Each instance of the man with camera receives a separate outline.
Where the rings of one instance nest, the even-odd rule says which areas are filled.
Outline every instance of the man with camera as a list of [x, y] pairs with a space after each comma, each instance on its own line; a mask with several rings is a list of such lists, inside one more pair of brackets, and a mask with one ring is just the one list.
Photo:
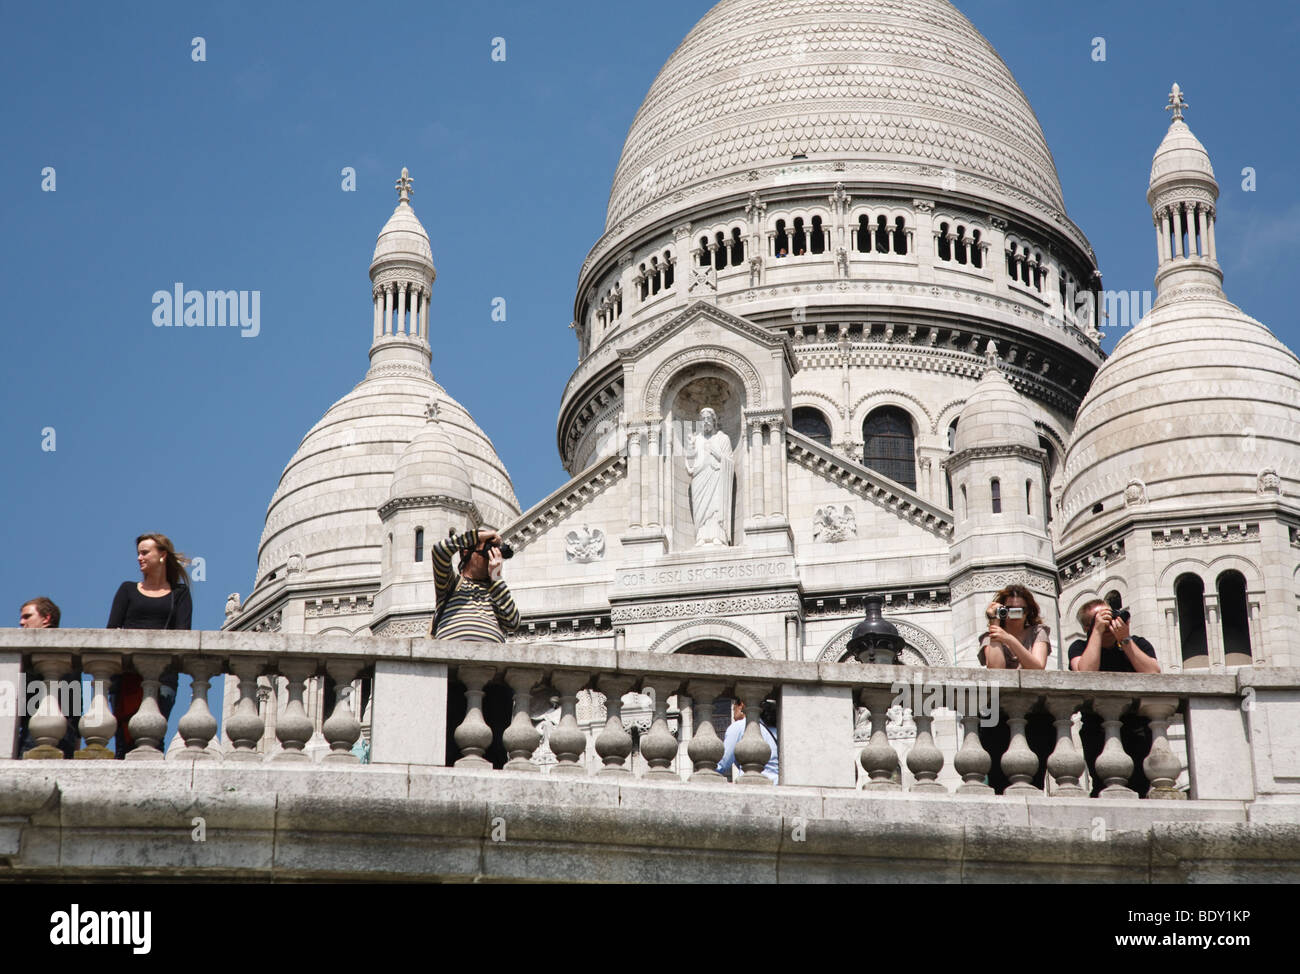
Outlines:
[[[1112, 672], [1161, 673], [1154, 647], [1144, 638], [1132, 634], [1129, 627], [1130, 613], [1125, 608], [1116, 609], [1102, 599], [1093, 599], [1083, 604], [1076, 617], [1081, 629], [1088, 634], [1086, 640], [1077, 640], [1069, 647], [1068, 654], [1071, 670], [1078, 672]], [[1142, 716], [1130, 714], [1121, 718], [1121, 744], [1134, 763], [1134, 771], [1127, 785], [1141, 796], [1145, 796], [1149, 783], [1141, 765], [1151, 748], [1150, 722]], [[1093, 785], [1093, 798], [1100, 794], [1101, 784], [1095, 770], [1095, 760], [1104, 747], [1105, 738], [1101, 717], [1088, 710], [1083, 715], [1080, 739]]]
[[[518, 627], [520, 615], [502, 575], [503, 562], [514, 554], [495, 529], [483, 528], [458, 534], [450, 533], [448, 538], [433, 546], [432, 557], [437, 606], [429, 631], [430, 637], [504, 643], [505, 632]], [[452, 552], [459, 552], [458, 572], [453, 575], [451, 561]]]

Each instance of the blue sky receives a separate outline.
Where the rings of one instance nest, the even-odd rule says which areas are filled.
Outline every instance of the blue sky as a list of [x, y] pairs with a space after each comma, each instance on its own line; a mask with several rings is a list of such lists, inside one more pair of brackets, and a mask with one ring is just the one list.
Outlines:
[[[392, 185], [403, 165], [415, 178], [413, 204], [430, 235], [438, 274], [432, 301], [433, 372], [493, 439], [526, 509], [565, 481], [554, 444], [559, 395], [577, 357], [570, 322], [577, 269], [602, 230], [609, 186], [629, 124], [660, 66], [710, 4], [707, 0], [437, 3], [2, 3], [0, 7], [0, 227], [0, 273], [11, 348], [2, 369], [5, 549], [0, 586], [15, 625], [21, 601], [45, 593], [61, 604], [65, 627], [102, 627], [118, 583], [136, 577], [133, 537], [162, 530], [186, 553], [204, 557], [206, 579], [196, 585], [195, 628], [219, 628], [227, 593], [250, 591], [262, 521], [281, 472], [307, 430], [364, 375], [372, 324], [367, 270], [376, 235], [397, 201]], [[1229, 298], [1297, 348], [1300, 331], [1287, 297], [1292, 255], [1300, 244], [1293, 65], [1300, 6], [1288, 0], [1226, 4], [1198, 0], [1026, 5], [1008, 0], [958, 0], [958, 5], [1001, 53], [1037, 112], [1057, 163], [1070, 214], [1093, 242], [1108, 289], [1150, 289], [1155, 246], [1145, 194], [1151, 156], [1167, 128], [1166, 95], [1173, 80], [1186, 90], [1189, 123], [1211, 154], [1221, 187], [1217, 241]], [[260, 335], [246, 339], [232, 329], [155, 329], [150, 296], [179, 282], [193, 288], [261, 291]], [[343, 167], [356, 168], [356, 192], [341, 191]], [[493, 298], [507, 299], [507, 321], [491, 320]], [[191, 60], [194, 36], [205, 38], [206, 62]], [[41, 191], [44, 167], [55, 167], [56, 191]], [[1106, 39], [1106, 61], [1093, 61], [1093, 37]], [[505, 38], [505, 61], [491, 60], [494, 37]], [[44, 428], [55, 428], [56, 450], [41, 450]], [[1257, 174], [1254, 192], [1241, 188], [1246, 166]]]

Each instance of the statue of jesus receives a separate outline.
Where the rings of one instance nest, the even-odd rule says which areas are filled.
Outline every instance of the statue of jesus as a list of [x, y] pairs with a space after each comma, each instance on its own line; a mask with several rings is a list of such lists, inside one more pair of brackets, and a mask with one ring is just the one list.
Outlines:
[[734, 479], [734, 466], [731, 441], [726, 433], [717, 429], [717, 416], [715, 410], [705, 407], [700, 414], [700, 431], [692, 436], [685, 460], [688, 472], [691, 476], [690, 491], [691, 510], [696, 530], [696, 546], [730, 545], [732, 494]]

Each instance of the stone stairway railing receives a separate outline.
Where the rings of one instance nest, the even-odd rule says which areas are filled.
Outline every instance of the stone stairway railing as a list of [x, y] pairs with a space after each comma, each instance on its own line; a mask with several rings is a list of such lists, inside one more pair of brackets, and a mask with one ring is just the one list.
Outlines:
[[[719, 697], [741, 698], [750, 718], [736, 752], [740, 785], [770, 785], [762, 773], [771, 753], [753, 717], [768, 696], [780, 698], [779, 759], [781, 785], [854, 788], [856, 752], [871, 791], [901, 791], [899, 757], [886, 732], [888, 711], [899, 704], [909, 707], [918, 732], [905, 757], [912, 794], [948, 793], [940, 778], [946, 758], [931, 736], [932, 707], [947, 703], [960, 713], [961, 745], [952, 760], [962, 794], [991, 794], [985, 778], [992, 763], [977, 734], [981, 716], [1005, 711], [1012, 741], [1001, 761], [1011, 795], [1033, 791], [1040, 758], [1027, 745], [1024, 726], [1031, 711], [1050, 713], [1058, 738], [1045, 767], [1057, 796], [1083, 797], [1084, 759], [1071, 736], [1072, 714], [1088, 707], [1102, 719], [1106, 737], [1095, 767], [1106, 797], [1134, 797], [1126, 785], [1134, 763], [1120, 743], [1121, 716], [1135, 712], [1150, 720], [1152, 746], [1143, 766], [1154, 798], [1187, 798], [1175, 785], [1183, 769], [1166, 735], [1170, 719], [1181, 713], [1186, 728], [1191, 798], [1253, 800], [1259, 765], [1277, 766], [1285, 793], [1293, 737], [1273, 741], [1273, 761], [1249, 729], [1257, 706], [1291, 706], [1300, 671], [1261, 668], [1206, 675], [1087, 674], [768, 661], [591, 650], [551, 643], [501, 645], [398, 638], [111, 630], [8, 630], [0, 638], [0, 689], [16, 705], [27, 676], [47, 682], [29, 729], [38, 746], [26, 758], [62, 758], [58, 745], [67, 727], [55, 685], [67, 672], [89, 673], [94, 689], [79, 724], [84, 756], [112, 757], [106, 746], [119, 727], [105, 692], [114, 674], [133, 670], [142, 677], [144, 701], [128, 724], [135, 742], [128, 760], [163, 760], [164, 719], [157, 702], [161, 676], [172, 667], [194, 679], [195, 693], [177, 728], [186, 745], [165, 756], [169, 760], [212, 760], [217, 721], [207, 708], [206, 688], [217, 673], [237, 681], [239, 697], [225, 728], [231, 744], [217, 761], [310, 764], [305, 747], [314, 730], [302, 703], [306, 680], [327, 673], [337, 686], [335, 707], [321, 729], [330, 749], [323, 762], [355, 765], [352, 749], [362, 729], [348, 697], [358, 676], [372, 680], [372, 763], [434, 766], [447, 763], [448, 692], [465, 693], [465, 718], [452, 730], [458, 769], [494, 773], [485, 755], [494, 738], [481, 710], [485, 686], [502, 681], [514, 694], [514, 718], [502, 735], [508, 772], [537, 772], [533, 756], [542, 738], [529, 716], [529, 702], [538, 686], [557, 694], [561, 714], [547, 741], [556, 761], [549, 774], [631, 778], [633, 744], [620, 716], [621, 698], [631, 690], [653, 696], [654, 720], [639, 741], [646, 782], [727, 783], [714, 769], [724, 750], [710, 717]], [[257, 676], [278, 674], [287, 682], [287, 704], [276, 715], [275, 734], [283, 749], [268, 757], [257, 749], [266, 727], [257, 702]], [[669, 725], [668, 698], [695, 715], [686, 753], [694, 769], [686, 777], [671, 769], [680, 747]], [[605, 695], [607, 720], [591, 744], [576, 720], [577, 695], [585, 689]], [[0, 708], [0, 758], [10, 757], [17, 720], [12, 706]], [[856, 705], [870, 711], [871, 739], [857, 754], [852, 741]]]

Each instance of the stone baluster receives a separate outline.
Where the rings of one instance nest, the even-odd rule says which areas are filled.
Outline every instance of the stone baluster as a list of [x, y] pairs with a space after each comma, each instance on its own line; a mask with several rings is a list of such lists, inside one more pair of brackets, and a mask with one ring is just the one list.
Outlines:
[[335, 683], [336, 700], [330, 717], [324, 721], [321, 730], [330, 746], [330, 751], [322, 759], [322, 763], [343, 764], [360, 764], [360, 758], [351, 751], [361, 733], [361, 725], [350, 704], [354, 689], [353, 683], [362, 667], [361, 661], [350, 659], [333, 659], [326, 662], [325, 669]]
[[1008, 715], [1008, 725], [1010, 733], [1009, 745], [1001, 760], [1001, 768], [1009, 781], [1004, 794], [1033, 794], [1039, 791], [1032, 783], [1038, 771], [1039, 759], [1028, 745], [1026, 737], [1027, 712], [1035, 700], [1032, 696], [1015, 693], [1001, 694], [1001, 701]]
[[491, 762], [485, 758], [485, 751], [491, 746], [493, 734], [482, 713], [484, 686], [496, 676], [496, 668], [491, 666], [463, 665], [458, 668], [457, 677], [465, 685], [467, 709], [465, 719], [454, 729], [453, 738], [461, 755], [454, 763], [455, 767], [465, 769], [491, 769]]
[[915, 779], [910, 791], [917, 792], [947, 793], [947, 789], [937, 781], [938, 775], [943, 768], [944, 760], [943, 752], [935, 745], [932, 732], [933, 716], [922, 707], [922, 712], [913, 712], [913, 717], [917, 730], [915, 741], [906, 759], [907, 767]]
[[636, 677], [623, 674], [605, 674], [600, 676], [598, 684], [600, 692], [604, 693], [607, 716], [605, 725], [595, 740], [595, 749], [605, 765], [597, 772], [597, 776], [616, 776], [629, 777], [633, 774], [626, 762], [632, 751], [633, 743], [632, 738], [622, 724], [622, 698], [636, 683]]
[[961, 714], [961, 722], [963, 729], [963, 744], [954, 756], [954, 769], [962, 776], [963, 782], [956, 789], [957, 794], [992, 794], [994, 789], [985, 782], [992, 763], [991, 758], [979, 739], [978, 728], [980, 718], [978, 714]]
[[557, 726], [550, 732], [549, 745], [558, 763], [549, 770], [551, 774], [583, 776], [587, 772], [582, 762], [586, 746], [586, 736], [579, 727], [576, 716], [577, 692], [588, 685], [590, 674], [580, 671], [557, 670], [552, 675], [551, 683], [560, 694], [561, 716]]
[[161, 675], [171, 662], [171, 656], [162, 654], [140, 654], [132, 657], [133, 668], [141, 677], [143, 698], [139, 708], [130, 719], [127, 726], [136, 745], [125, 755], [126, 761], [163, 760], [165, 756], [162, 749], [167, 727], [167, 719], [161, 712], [158, 700]]
[[691, 680], [687, 688], [694, 702], [694, 733], [686, 750], [694, 769], [688, 780], [697, 783], [726, 783], [726, 778], [716, 771], [717, 764], [721, 761], [725, 748], [712, 723], [714, 704], [724, 689], [722, 682], [702, 680]]
[[654, 707], [652, 722], [649, 731], [641, 737], [641, 753], [649, 767], [644, 777], [664, 782], [681, 781], [676, 772], [672, 770], [671, 765], [678, 752], [677, 738], [670, 732], [667, 722], [667, 702], [669, 697], [677, 693], [681, 680], [669, 677], [647, 679], [644, 685], [653, 691]]
[[218, 722], [208, 708], [207, 697], [211, 677], [221, 671], [221, 661], [209, 658], [195, 657], [183, 661], [184, 670], [192, 677], [192, 696], [189, 710], [180, 719], [177, 726], [177, 732], [185, 743], [185, 748], [174, 753], [173, 760], [213, 760], [214, 756], [206, 747], [217, 732]]
[[1124, 751], [1120, 735], [1122, 727], [1120, 717], [1130, 704], [1125, 698], [1106, 697], [1095, 699], [1093, 708], [1102, 719], [1105, 736], [1104, 746], [1094, 763], [1097, 776], [1104, 784], [1099, 797], [1108, 798], [1138, 798], [1135, 791], [1127, 786], [1134, 769], [1134, 763], [1131, 757]]
[[117, 730], [118, 723], [108, 704], [108, 684], [112, 677], [121, 672], [121, 657], [117, 654], [85, 654], [82, 658], [82, 669], [92, 677], [91, 700], [79, 722], [80, 735], [85, 739], [84, 747], [73, 754], [75, 759], [113, 759], [116, 754], [106, 746]]
[[860, 703], [870, 711], [871, 733], [869, 742], [860, 755], [860, 763], [869, 776], [869, 781], [865, 787], [870, 790], [901, 790], [901, 785], [894, 780], [894, 774], [899, 768], [898, 756], [888, 739], [886, 727], [889, 707], [893, 694], [889, 689], [864, 688], [860, 693]]
[[1139, 713], [1149, 719], [1152, 739], [1151, 749], [1143, 764], [1143, 770], [1150, 783], [1147, 797], [1151, 799], [1186, 800], [1187, 795], [1176, 787], [1178, 778], [1182, 770], [1181, 762], [1173, 753], [1167, 736], [1170, 720], [1178, 708], [1179, 700], [1173, 697], [1154, 697], [1140, 699]]
[[[28, 730], [36, 745], [21, 755], [25, 759], [61, 760], [65, 757], [59, 745], [68, 731], [68, 722], [60, 707], [58, 686], [63, 676], [72, 671], [72, 656], [68, 654], [33, 654], [32, 664], [45, 684], [45, 691], [28, 723]], [[27, 700], [22, 700], [19, 705], [26, 705]], [[76, 699], [80, 698], [79, 686]]]
[[[266, 665], [266, 658], [233, 657], [229, 663], [229, 669], [238, 682], [240, 696], [226, 725], [226, 733], [232, 743], [232, 750], [225, 756], [225, 760], [239, 762], [260, 762], [264, 756], [257, 751], [258, 745], [265, 733], [265, 721], [258, 709], [258, 679]], [[133, 736], [135, 731], [133, 718], [131, 725]], [[134, 751], [127, 757], [132, 757], [138, 752]]]
[[287, 681], [287, 705], [276, 714], [276, 736], [283, 748], [272, 760], [278, 763], [311, 763], [311, 758], [304, 751], [305, 745], [312, 735], [314, 728], [312, 721], [306, 712], [303, 699], [306, 681], [315, 674], [317, 667], [315, 661], [299, 659], [285, 659], [279, 665], [280, 671]]
[[512, 721], [503, 734], [503, 741], [508, 757], [505, 770], [540, 774], [540, 769], [532, 760], [532, 755], [541, 742], [541, 734], [534, 726], [530, 717], [531, 692], [541, 679], [542, 670], [531, 668], [513, 668], [506, 671], [505, 680], [514, 692], [514, 711]]
[[745, 705], [746, 724], [745, 729], [735, 748], [735, 762], [743, 771], [736, 783], [750, 785], [772, 785], [773, 781], [762, 773], [772, 756], [771, 747], [761, 733], [760, 724], [761, 709], [764, 700], [772, 689], [770, 684], [741, 682], [735, 685], [735, 692]]
[[1047, 770], [1055, 782], [1054, 797], [1087, 797], [1088, 792], [1080, 783], [1086, 768], [1085, 759], [1074, 746], [1072, 734], [1072, 715], [1081, 702], [1080, 698], [1055, 697], [1049, 696], [1046, 700], [1046, 705], [1053, 719], [1057, 737], [1055, 746], [1047, 761]]

